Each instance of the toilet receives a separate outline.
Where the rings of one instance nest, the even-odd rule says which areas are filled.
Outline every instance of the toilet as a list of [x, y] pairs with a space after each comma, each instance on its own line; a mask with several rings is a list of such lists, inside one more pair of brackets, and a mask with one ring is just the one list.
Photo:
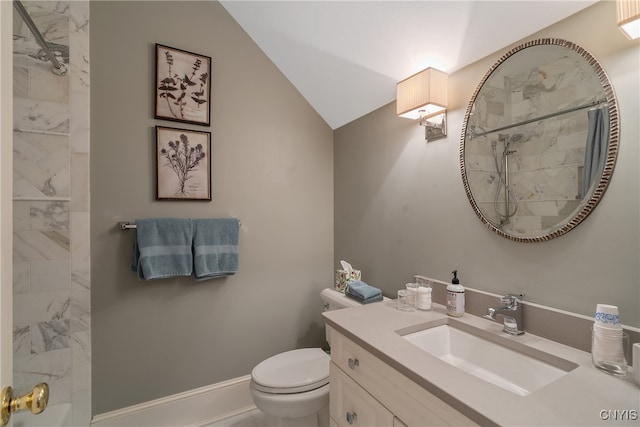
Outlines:
[[[303, 348], [280, 353], [261, 362], [254, 368], [251, 375], [250, 390], [255, 404], [267, 417], [268, 426], [287, 427], [321, 427], [329, 425], [328, 403], [329, 399], [329, 370], [330, 356], [320, 348]], [[360, 306], [360, 303], [331, 288], [326, 288], [320, 293], [324, 306], [324, 311]]]

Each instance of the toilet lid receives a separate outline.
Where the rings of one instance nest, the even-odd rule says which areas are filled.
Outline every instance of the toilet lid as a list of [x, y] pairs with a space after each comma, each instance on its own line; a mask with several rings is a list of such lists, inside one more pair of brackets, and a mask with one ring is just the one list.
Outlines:
[[258, 364], [253, 370], [251, 375], [254, 387], [261, 391], [271, 393], [300, 393], [321, 387], [329, 382], [329, 367], [330, 357], [321, 348], [304, 348], [285, 352], [271, 357]]

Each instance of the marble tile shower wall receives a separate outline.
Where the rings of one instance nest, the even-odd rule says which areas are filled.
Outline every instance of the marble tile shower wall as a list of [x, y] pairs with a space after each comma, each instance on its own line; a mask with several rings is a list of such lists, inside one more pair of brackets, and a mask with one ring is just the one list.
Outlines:
[[[497, 169], [503, 170], [503, 152], [508, 151], [509, 183], [512, 193], [519, 199], [517, 211], [505, 228], [529, 230], [546, 230], [553, 227], [563, 218], [580, 207], [582, 178], [588, 122], [586, 108], [547, 120], [538, 121], [509, 129], [502, 133], [497, 132], [473, 139], [473, 146], [467, 145], [469, 182], [479, 207], [496, 225], [501, 221], [496, 211], [505, 212], [504, 186], [498, 187], [499, 179]], [[599, 97], [584, 96], [591, 89], [596, 93], [603, 93], [600, 87], [593, 87], [592, 79], [581, 74], [572, 61], [567, 61], [563, 58], [546, 65], [527, 70], [515, 76], [507, 76], [489, 91], [491, 98], [478, 100], [488, 113], [482, 117], [474, 117], [480, 129], [493, 129], [550, 113], [549, 106], [562, 105], [566, 108], [587, 104]]]
[[18, 393], [28, 392], [37, 382], [46, 381], [51, 387], [50, 404], [72, 403], [73, 426], [90, 425], [90, 276], [89, 243], [89, 32], [88, 2], [23, 2], [29, 14], [59, 60], [68, 65], [69, 73], [61, 77], [52, 73], [50, 63], [43, 61], [41, 50], [19, 15], [14, 12], [14, 250], [14, 385]]

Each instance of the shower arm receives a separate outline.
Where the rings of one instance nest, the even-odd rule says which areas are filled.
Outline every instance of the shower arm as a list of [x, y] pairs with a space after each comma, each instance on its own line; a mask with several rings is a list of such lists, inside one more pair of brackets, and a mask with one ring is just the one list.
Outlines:
[[60, 63], [50, 49], [47, 43], [22, 4], [20, 0], [14, 0], [13, 3], [16, 10], [27, 26], [46, 55], [48, 59], [52, 64], [52, 72], [59, 76], [64, 76], [67, 72], [67, 68], [64, 64]]

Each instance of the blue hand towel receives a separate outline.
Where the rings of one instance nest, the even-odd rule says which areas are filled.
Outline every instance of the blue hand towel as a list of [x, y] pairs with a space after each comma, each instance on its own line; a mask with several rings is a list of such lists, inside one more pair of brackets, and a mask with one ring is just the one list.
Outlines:
[[238, 271], [238, 246], [239, 220], [235, 218], [218, 218], [214, 219], [194, 219], [193, 249], [194, 253], [194, 275], [197, 280], [204, 280], [234, 274]]
[[363, 304], [366, 304], [374, 302], [382, 301], [383, 297], [381, 290], [369, 285], [362, 281], [354, 281], [348, 283], [345, 291], [345, 295], [357, 300]]
[[192, 240], [193, 232], [193, 225], [191, 219], [165, 218], [157, 218], [153, 219], [137, 219], [133, 253], [131, 261], [131, 270], [138, 273], [140, 279], [147, 280], [181, 276], [191, 276], [193, 269]]

